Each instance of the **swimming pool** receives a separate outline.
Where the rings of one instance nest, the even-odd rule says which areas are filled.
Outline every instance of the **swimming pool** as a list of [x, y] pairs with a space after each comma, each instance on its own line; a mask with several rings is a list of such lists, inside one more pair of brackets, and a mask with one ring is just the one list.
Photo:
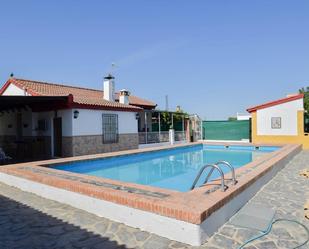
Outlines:
[[[301, 145], [295, 144], [282, 145], [274, 144], [247, 144], [225, 143], [221, 146], [216, 143], [199, 142], [192, 144], [176, 145], [100, 154], [33, 162], [0, 167], [0, 182], [7, 184], [52, 200], [67, 204], [94, 214], [174, 240], [196, 246], [203, 244], [212, 235], [256, 193], [286, 165], [288, 161], [301, 151]], [[236, 169], [237, 181], [235, 185], [227, 179], [224, 183], [226, 191], [221, 191], [217, 182], [188, 191], [199, 168], [206, 163], [214, 163], [220, 160], [228, 160]]]
[[[193, 181], [201, 167], [207, 164], [213, 164], [222, 160], [228, 161], [235, 169], [247, 164], [270, 152], [276, 151], [279, 147], [265, 147], [243, 146], [203, 145], [198, 145], [194, 146], [144, 153], [94, 160], [84, 161], [57, 165], [52, 168], [66, 171], [111, 179], [121, 181], [146, 185], [183, 192], [189, 191]], [[214, 171], [212, 175], [212, 179], [218, 178], [218, 172]], [[226, 173], [230, 170], [226, 166], [221, 169]], [[202, 176], [197, 186], [202, 185]]]

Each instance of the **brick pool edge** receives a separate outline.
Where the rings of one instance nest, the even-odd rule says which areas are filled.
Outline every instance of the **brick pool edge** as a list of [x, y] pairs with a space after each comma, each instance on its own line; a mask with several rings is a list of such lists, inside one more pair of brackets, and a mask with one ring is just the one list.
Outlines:
[[[301, 145], [285, 145], [277, 151], [268, 154], [255, 161], [235, 170], [238, 178], [238, 185], [230, 185], [226, 192], [214, 190], [208, 186], [202, 187], [185, 193], [107, 179], [61, 171], [47, 167], [48, 165], [81, 160], [91, 160], [105, 157], [116, 156], [181, 147], [189, 145], [178, 145], [173, 147], [169, 146], [164, 147], [78, 157], [52, 160], [5, 166], [0, 168], [0, 181], [23, 190], [76, 207], [97, 215], [101, 216], [175, 240], [192, 245], [200, 245], [234, 214], [295, 155], [301, 150]], [[191, 146], [202, 143], [195, 143]], [[242, 144], [247, 146], [252, 144]]]

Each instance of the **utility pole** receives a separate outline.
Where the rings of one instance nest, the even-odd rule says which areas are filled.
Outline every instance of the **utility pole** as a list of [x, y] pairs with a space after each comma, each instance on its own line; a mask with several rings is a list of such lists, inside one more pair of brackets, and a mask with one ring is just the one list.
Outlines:
[[168, 95], [166, 95], [165, 98], [165, 108], [167, 112], [169, 110], [168, 101]]

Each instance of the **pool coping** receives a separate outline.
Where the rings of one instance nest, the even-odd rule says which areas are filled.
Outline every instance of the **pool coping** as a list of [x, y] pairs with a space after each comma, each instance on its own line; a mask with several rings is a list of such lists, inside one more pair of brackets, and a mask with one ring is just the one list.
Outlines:
[[[156, 148], [149, 148], [126, 151], [69, 158], [65, 158], [10, 165], [0, 167], [0, 172], [58, 188], [63, 189], [110, 202], [145, 211], [186, 222], [199, 225], [205, 221], [210, 215], [223, 206], [247, 188], [277, 165], [287, 159], [291, 153], [295, 153], [301, 149], [301, 145], [291, 144], [287, 145], [269, 144], [233, 143], [223, 143], [197, 142], [195, 143], [185, 144], [170, 146], [164, 146]], [[118, 181], [99, 177], [85, 175], [49, 168], [46, 166], [64, 163], [105, 158], [133, 154], [191, 146], [203, 144], [218, 145], [257, 146], [282, 146], [278, 151], [271, 152], [252, 162], [242, 167], [235, 170], [238, 182], [235, 186], [230, 184], [228, 188], [225, 192], [215, 189], [213, 191], [213, 186], [204, 186], [188, 192], [181, 192], [143, 185]]]

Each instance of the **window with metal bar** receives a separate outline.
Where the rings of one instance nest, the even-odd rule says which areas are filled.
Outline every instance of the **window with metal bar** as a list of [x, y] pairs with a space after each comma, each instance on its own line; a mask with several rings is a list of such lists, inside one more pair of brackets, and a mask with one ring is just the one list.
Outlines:
[[117, 143], [118, 141], [119, 134], [118, 133], [118, 115], [116, 114], [103, 114], [102, 117], [102, 122], [103, 138], [103, 142], [104, 144], [113, 143]]

